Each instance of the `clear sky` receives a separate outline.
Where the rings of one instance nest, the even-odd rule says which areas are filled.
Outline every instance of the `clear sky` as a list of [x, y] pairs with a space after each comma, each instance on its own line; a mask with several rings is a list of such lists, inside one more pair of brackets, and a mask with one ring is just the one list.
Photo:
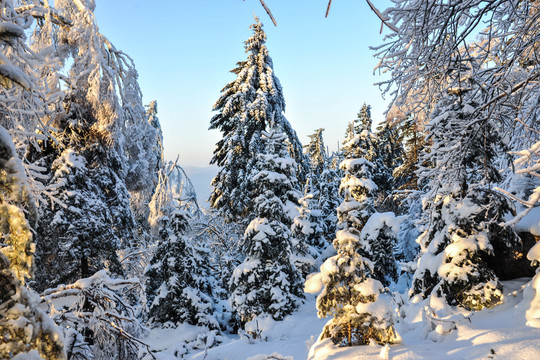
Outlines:
[[[331, 150], [335, 150], [344, 135], [347, 123], [353, 120], [364, 102], [372, 105], [372, 115], [376, 122], [382, 120], [386, 105], [374, 83], [384, 78], [372, 72], [378, 61], [368, 47], [382, 43], [380, 21], [363, 0], [334, 0], [328, 18], [324, 18], [328, 0], [265, 0], [279, 24], [274, 26], [258, 0], [96, 0], [96, 16], [101, 32], [135, 61], [145, 104], [157, 99], [159, 116], [164, 133], [166, 158], [173, 161], [179, 153], [181, 166], [207, 166], [220, 133], [208, 130], [213, 105], [220, 95], [221, 89], [236, 77], [230, 72], [237, 62], [246, 59], [243, 43], [251, 34], [249, 27], [253, 22], [253, 13], [260, 17], [267, 35], [267, 47], [273, 60], [275, 73], [282, 83], [286, 104], [286, 116], [305, 145], [314, 129], [325, 127], [324, 140]], [[389, 2], [373, 0], [382, 11]]]

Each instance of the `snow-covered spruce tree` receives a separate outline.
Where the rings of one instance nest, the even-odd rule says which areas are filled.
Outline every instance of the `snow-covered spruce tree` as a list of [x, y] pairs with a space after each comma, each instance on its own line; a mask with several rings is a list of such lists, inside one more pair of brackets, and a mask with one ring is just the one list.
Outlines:
[[364, 158], [370, 161], [375, 158], [376, 152], [376, 139], [371, 129], [372, 125], [371, 110], [371, 106], [364, 104], [352, 124], [349, 124], [343, 145], [343, 154], [345, 158]]
[[[335, 224], [337, 220], [335, 214], [335, 210], [340, 202], [338, 198], [340, 177], [334, 169], [329, 169], [332, 165], [332, 160], [327, 154], [322, 135], [323, 129], [316, 129], [314, 134], [309, 135], [310, 140], [309, 144], [305, 146], [305, 153], [310, 162], [310, 172], [308, 182], [306, 182], [305, 195], [300, 205], [306, 209], [301, 211], [301, 217], [311, 223], [310, 227], [313, 231], [308, 235], [307, 240], [309, 244], [315, 247], [320, 251], [324, 249], [330, 243], [326, 239], [334, 236], [335, 232]], [[300, 232], [295, 233], [295, 237], [302, 236], [300, 228]], [[312, 194], [309, 198], [307, 194]]]
[[148, 321], [153, 325], [163, 325], [176, 326], [183, 322], [195, 325], [206, 326], [211, 329], [217, 329], [219, 325], [213, 316], [212, 281], [208, 264], [209, 250], [202, 247], [193, 246], [187, 235], [191, 215], [187, 210], [192, 200], [196, 203], [196, 199], [191, 199], [190, 180], [176, 163], [168, 163], [160, 173], [160, 179], [150, 205], [150, 222], [158, 234], [158, 239], [156, 248], [145, 271], [146, 282], [146, 292], [149, 305]]
[[357, 116], [354, 122], [354, 142], [347, 146], [344, 142], [344, 153], [345, 157], [359, 157], [364, 158], [374, 164], [373, 173], [373, 180], [378, 187], [374, 200], [377, 208], [383, 208], [387, 197], [391, 194], [392, 188], [392, 169], [387, 167], [385, 160], [391, 161], [385, 153], [385, 147], [388, 145], [383, 142], [389, 139], [380, 138], [372, 132], [372, 125], [371, 106], [364, 103]]
[[262, 29], [262, 25], [256, 16], [256, 23], [251, 26], [253, 34], [245, 43], [245, 48], [248, 55], [247, 60], [239, 62], [232, 72], [237, 75], [236, 79], [225, 86], [220, 97], [212, 109], [218, 113], [211, 118], [210, 129], [218, 129], [222, 134], [222, 139], [218, 141], [211, 163], [220, 166], [220, 171], [212, 181], [213, 190], [209, 200], [212, 208], [221, 209], [225, 217], [230, 221], [244, 221], [253, 211], [253, 203], [245, 196], [253, 190], [250, 173], [257, 154], [261, 152], [261, 134], [272, 118], [285, 135], [290, 147], [290, 155], [296, 160], [297, 174], [302, 183], [307, 177], [309, 164], [304, 159], [301, 143], [284, 114], [285, 104], [281, 85], [274, 73], [272, 60], [265, 45], [266, 35]]
[[299, 199], [298, 214], [294, 219], [291, 227], [292, 235], [292, 243], [293, 261], [305, 280], [307, 275], [315, 270], [316, 260], [325, 246], [326, 241], [322, 236], [322, 228], [319, 222], [321, 213], [319, 209], [313, 208], [316, 203], [313, 198], [313, 194], [305, 192], [305, 196]]
[[360, 250], [361, 254], [372, 262], [373, 268], [370, 276], [379, 281], [387, 287], [392, 281], [397, 281], [397, 270], [396, 261], [394, 257], [394, 248], [396, 244], [396, 239], [400, 226], [400, 221], [397, 220], [395, 214], [390, 211], [385, 213], [375, 213], [370, 217], [365, 225], [362, 229], [360, 236], [364, 245]]
[[338, 221], [336, 209], [341, 204], [342, 200], [339, 193], [339, 189], [342, 176], [342, 171], [338, 168], [340, 164], [334, 165], [339, 161], [339, 157], [336, 153], [325, 157], [325, 167], [322, 173], [321, 173], [317, 191], [318, 195], [318, 207], [321, 211], [321, 225], [323, 229], [323, 238], [326, 239], [327, 244], [331, 244], [331, 239], [335, 236], [336, 230], [336, 225]]
[[397, 123], [387, 120], [379, 124], [376, 129], [375, 137], [377, 142], [375, 158], [371, 160], [376, 166], [376, 170], [374, 176], [374, 182], [379, 186], [379, 198], [376, 202], [378, 206], [379, 211], [391, 211], [395, 212], [400, 210], [398, 203], [395, 201], [393, 191], [398, 187], [393, 175], [394, 170], [402, 164], [404, 153], [401, 136]]
[[29, 194], [28, 183], [22, 164], [16, 154], [15, 148], [7, 130], [0, 126], [0, 231], [1, 235], [0, 240], [0, 358], [4, 359], [19, 358], [65, 359], [62, 338], [59, 331], [51, 320], [38, 306], [40, 300], [39, 296], [25, 287], [25, 281], [31, 278], [33, 270], [33, 261], [34, 243], [30, 226], [26, 218], [27, 214], [35, 214], [35, 209], [30, 211], [34, 201]]
[[[55, 188], [54, 200], [41, 206], [41, 214], [36, 231], [40, 234], [37, 249], [38, 263], [35, 288], [42, 290], [46, 288], [73, 282], [80, 278], [85, 278], [102, 269], [108, 269], [111, 273], [119, 275], [123, 273], [118, 254], [123, 242], [133, 240], [135, 223], [131, 212], [129, 195], [122, 181], [114, 169], [118, 159], [110, 156], [107, 147], [92, 143], [85, 145], [85, 138], [78, 138], [78, 134], [73, 134], [71, 138], [76, 140], [67, 144], [65, 149], [57, 148], [51, 140], [48, 145], [54, 148], [44, 148], [44, 153], [50, 152], [55, 159], [50, 167], [51, 171], [49, 186]], [[66, 133], [74, 130], [66, 129]]]
[[149, 305], [149, 323], [154, 326], [161, 325], [177, 326], [182, 323], [188, 323], [194, 325], [205, 326], [211, 329], [218, 329], [219, 325], [213, 315], [213, 304], [211, 296], [212, 292], [209, 271], [206, 262], [209, 254], [193, 247], [185, 235], [188, 225], [188, 212], [178, 209], [169, 209], [166, 216], [162, 216], [159, 220], [159, 242], [147, 268], [145, 274], [147, 280], [146, 289]]
[[292, 236], [290, 228], [292, 220], [288, 209], [298, 201], [299, 195], [295, 185], [296, 180], [295, 161], [290, 158], [285, 144], [286, 136], [278, 128], [279, 124], [275, 124], [268, 132], [263, 131], [264, 152], [259, 154], [251, 175], [254, 186], [254, 213], [257, 217], [251, 221], [247, 228], [241, 245], [246, 258], [234, 271], [230, 283], [230, 302], [241, 322], [245, 324], [260, 315], [269, 316], [276, 320], [281, 320], [297, 308], [299, 299], [303, 296], [302, 281], [298, 270], [291, 261], [291, 240]]
[[511, 210], [507, 200], [491, 189], [492, 184], [500, 180], [500, 175], [494, 164], [495, 159], [501, 139], [497, 130], [491, 122], [474, 121], [485, 115], [478, 103], [470, 99], [479, 95], [465, 93], [459, 95], [448, 95], [440, 101], [426, 130], [428, 134], [427, 140], [432, 142], [430, 152], [422, 155], [424, 159], [434, 167], [420, 169], [420, 178], [428, 181], [426, 194], [423, 200], [424, 208], [424, 230], [419, 239], [422, 249], [422, 253], [413, 281], [411, 295], [419, 294], [425, 298], [433, 293], [446, 299], [450, 305], [458, 305], [473, 310], [492, 307], [500, 303], [502, 296], [502, 286], [494, 272], [488, 265], [489, 258], [500, 254], [506, 247], [519, 243], [519, 238], [510, 227], [502, 225], [506, 213]]
[[309, 144], [304, 146], [306, 154], [309, 160], [310, 164], [310, 173], [309, 177], [311, 186], [316, 188], [318, 185], [320, 177], [325, 168], [326, 164], [325, 160], [326, 156], [326, 150], [322, 134], [324, 130], [323, 128], [319, 128], [312, 134], [308, 136], [310, 140]]
[[[126, 256], [129, 249], [139, 246], [145, 234], [137, 233], [146, 227], [136, 223], [128, 190], [135, 192], [142, 191], [140, 185], [153, 186], [152, 173], [156, 166], [156, 155], [146, 149], [152, 149], [156, 131], [148, 122], [143, 108], [140, 104], [140, 91], [137, 84], [135, 70], [131, 59], [118, 50], [98, 31], [93, 12], [94, 2], [86, 0], [75, 2], [61, 0], [54, 2], [58, 10], [70, 22], [70, 26], [60, 27], [54, 35], [57, 40], [58, 54], [62, 55], [64, 60], [71, 56], [73, 60], [69, 73], [63, 104], [64, 111], [56, 114], [53, 124], [57, 130], [54, 134], [55, 139], [41, 143], [41, 152], [30, 156], [30, 160], [49, 170], [51, 174], [47, 181], [49, 200], [41, 209], [42, 213], [38, 226], [37, 259], [40, 265], [36, 274], [36, 285], [38, 289], [71, 282], [105, 268], [115, 274], [121, 274], [123, 269], [120, 265], [119, 253]], [[138, 140], [136, 145], [125, 142], [126, 135]], [[134, 267], [130, 265], [135, 258], [123, 264], [131, 274]]]
[[327, 259], [321, 267], [322, 280], [325, 287], [317, 299], [317, 308], [319, 317], [334, 316], [324, 327], [321, 338], [331, 338], [335, 344], [344, 345], [357, 345], [368, 344], [371, 338], [379, 343], [392, 343], [398, 340], [394, 329], [391, 308], [385, 294], [381, 282], [372, 278], [373, 268], [373, 262], [359, 254], [370, 249], [370, 244], [361, 239], [361, 231], [370, 216], [374, 211], [370, 195], [377, 186], [365, 175], [371, 172], [372, 164], [364, 159], [345, 159], [341, 165], [345, 173], [340, 189], [344, 197], [344, 201], [338, 209], [339, 227], [333, 244], [338, 254]]

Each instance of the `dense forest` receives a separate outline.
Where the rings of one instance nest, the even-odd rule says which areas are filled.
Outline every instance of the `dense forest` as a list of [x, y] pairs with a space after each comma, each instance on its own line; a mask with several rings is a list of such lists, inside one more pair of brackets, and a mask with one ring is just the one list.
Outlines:
[[94, 13], [94, 0], [26, 0], [0, 0], [0, 359], [151, 359], [157, 357], [144, 336], [155, 329], [172, 329], [186, 323], [203, 329], [193, 341], [178, 345], [174, 358], [218, 346], [228, 334], [238, 334], [253, 341], [261, 338], [260, 323], [285, 320], [305, 303], [304, 284], [318, 282], [321, 288], [316, 300], [317, 316], [329, 319], [319, 336], [338, 346], [399, 343], [400, 337], [395, 327], [405, 302], [426, 302], [425, 320], [438, 335], [453, 331], [447, 308], [477, 312], [504, 304], [503, 281], [527, 277], [529, 282], [524, 298], [527, 326], [540, 327], [540, 178], [540, 3], [532, 1], [459, 1], [397, 0], [385, 11], [376, 10], [386, 34], [382, 44], [372, 49], [380, 61], [376, 68], [389, 76], [378, 85], [392, 100], [383, 122], [373, 124], [370, 104], [360, 103], [357, 116], [345, 129], [341, 148], [330, 153], [323, 139], [324, 129], [316, 129], [304, 146], [285, 114], [285, 97], [268, 51], [262, 23], [257, 17], [244, 44], [246, 56], [231, 71], [235, 79], [225, 85], [214, 106], [209, 128], [221, 133], [210, 162], [220, 168], [211, 184], [210, 209], [200, 208], [191, 182], [177, 162], [165, 161], [157, 101], [144, 105], [134, 61], [100, 33]]

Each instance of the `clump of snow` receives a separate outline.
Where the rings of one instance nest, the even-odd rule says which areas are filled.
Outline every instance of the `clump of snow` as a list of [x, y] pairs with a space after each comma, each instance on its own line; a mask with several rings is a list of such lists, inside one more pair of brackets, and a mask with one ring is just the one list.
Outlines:
[[359, 292], [364, 296], [369, 296], [374, 295], [376, 298], [384, 289], [380, 281], [370, 278], [366, 278], [363, 282], [354, 286], [355, 290]]
[[270, 360], [268, 359], [277, 360], [294, 360], [294, 357], [290, 356], [284, 356], [276, 352], [272, 352], [274, 353], [268, 355], [264, 354], [259, 354], [252, 357], [250, 357], [245, 360]]
[[309, 274], [305, 282], [305, 285], [304, 290], [306, 293], [315, 295], [319, 294], [322, 290], [324, 286], [324, 284], [322, 280], [322, 272], [318, 272], [316, 273]]
[[402, 217], [396, 217], [393, 212], [387, 212], [383, 213], [376, 213], [372, 214], [362, 229], [361, 233], [360, 238], [365, 239], [373, 239], [373, 236], [377, 236], [384, 227], [388, 226], [394, 237], [396, 237], [400, 229], [401, 222], [406, 218]]

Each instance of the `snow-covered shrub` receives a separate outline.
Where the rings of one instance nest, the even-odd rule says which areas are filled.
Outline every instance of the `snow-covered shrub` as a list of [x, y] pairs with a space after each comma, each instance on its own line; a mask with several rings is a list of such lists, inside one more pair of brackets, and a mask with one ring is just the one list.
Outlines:
[[136, 317], [136, 313], [134, 309], [125, 298], [126, 293], [135, 289], [140, 286], [139, 279], [113, 279], [103, 269], [89, 278], [81, 279], [70, 285], [64, 285], [45, 290], [42, 295], [43, 301], [49, 306], [49, 313], [53, 320], [63, 329], [66, 340], [66, 351], [68, 358], [81, 359], [110, 360], [123, 360], [138, 359], [139, 349], [147, 350], [148, 346], [138, 339], [144, 330]]

